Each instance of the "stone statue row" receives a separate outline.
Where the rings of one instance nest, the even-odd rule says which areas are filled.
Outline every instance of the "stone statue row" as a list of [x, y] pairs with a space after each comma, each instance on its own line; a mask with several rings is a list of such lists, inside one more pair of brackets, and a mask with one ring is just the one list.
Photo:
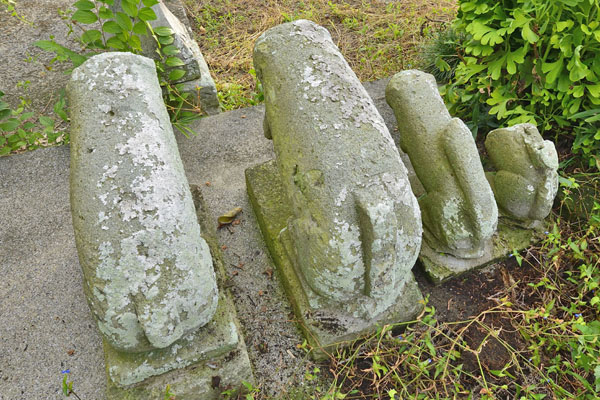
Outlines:
[[[557, 157], [553, 144], [543, 140], [533, 125], [520, 125], [491, 132], [484, 144], [496, 171], [485, 174], [473, 136], [461, 120], [450, 116], [438, 92], [434, 77], [418, 71], [404, 71], [393, 77], [386, 90], [386, 99], [396, 113], [402, 151], [406, 152], [424, 191], [416, 198], [397, 147], [376, 107], [325, 29], [305, 19], [271, 28], [257, 40], [254, 51], [255, 68], [264, 88], [266, 112], [264, 123], [265, 136], [273, 140], [279, 179], [291, 213], [275, 240], [284, 234], [292, 244], [288, 259], [306, 295], [324, 299], [317, 308], [341, 322], [337, 329], [352, 331], [355, 320], [370, 328], [398, 304], [417, 303], [420, 296], [411, 271], [420, 252], [422, 237], [433, 250], [460, 258], [479, 258], [495, 233], [499, 213], [529, 227], [547, 217], [557, 190]], [[118, 351], [135, 353], [167, 348], [212, 320], [220, 300], [210, 251], [201, 233], [167, 112], [163, 104], [153, 61], [127, 53], [106, 53], [93, 57], [74, 71], [68, 88], [71, 116], [71, 201], [76, 242], [88, 301], [104, 339]], [[387, 320], [409, 319], [400, 312]]]

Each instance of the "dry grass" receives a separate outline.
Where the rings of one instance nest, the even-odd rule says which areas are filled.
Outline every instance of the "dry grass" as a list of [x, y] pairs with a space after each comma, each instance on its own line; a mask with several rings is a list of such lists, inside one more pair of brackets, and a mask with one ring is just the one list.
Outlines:
[[266, 30], [281, 23], [302, 18], [311, 20], [327, 28], [351, 67], [362, 81], [379, 79], [414, 65], [419, 46], [431, 28], [452, 20], [456, 12], [456, 0], [408, 0], [386, 1], [379, 0], [364, 1], [354, 0], [338, 1], [316, 0], [297, 1], [287, 0], [184, 0], [196, 33], [196, 38], [213, 73], [219, 90], [225, 94], [226, 109], [253, 104], [252, 96], [255, 80], [250, 72], [252, 68], [252, 51], [255, 40]]

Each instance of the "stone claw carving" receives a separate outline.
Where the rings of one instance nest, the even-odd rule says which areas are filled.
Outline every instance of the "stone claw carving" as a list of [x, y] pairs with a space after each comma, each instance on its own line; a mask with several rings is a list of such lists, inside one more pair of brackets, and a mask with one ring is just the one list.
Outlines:
[[273, 141], [283, 185], [291, 203], [294, 215], [286, 228], [294, 246], [296, 264], [313, 291], [326, 298], [339, 302], [359, 299], [365, 313], [377, 314], [395, 302], [418, 254], [422, 231], [418, 204], [410, 188], [406, 170], [385, 124], [365, 90], [342, 56], [325, 29], [309, 21], [301, 20], [271, 28], [257, 40], [254, 51], [254, 65], [265, 92], [265, 136]]
[[71, 162], [70, 175], [72, 216], [79, 258], [84, 276], [84, 287], [90, 307], [102, 334], [113, 347], [122, 351], [135, 352], [167, 347], [184, 335], [207, 323], [215, 312], [218, 300], [216, 281], [209, 249], [201, 234], [192, 199], [167, 112], [164, 106], [153, 60], [128, 53], [105, 53], [91, 58], [75, 70], [67, 87], [71, 117]]
[[558, 189], [558, 157], [553, 143], [543, 139], [534, 125], [530, 124], [520, 124], [507, 128], [497, 129], [489, 133], [485, 142], [486, 149], [496, 171], [486, 174], [495, 193], [496, 200], [501, 211], [507, 216], [519, 221], [526, 226], [535, 225], [549, 215]]
[[397, 73], [386, 87], [386, 100], [394, 110], [400, 133], [400, 145], [402, 150], [407, 153], [418, 177], [426, 192], [419, 200], [422, 213], [425, 240], [434, 250], [465, 258], [476, 258], [482, 255], [486, 244], [491, 238], [497, 226], [497, 209], [491, 188], [486, 179], [471, 132], [461, 120], [450, 116], [440, 96], [433, 76], [420, 71], [410, 70]]

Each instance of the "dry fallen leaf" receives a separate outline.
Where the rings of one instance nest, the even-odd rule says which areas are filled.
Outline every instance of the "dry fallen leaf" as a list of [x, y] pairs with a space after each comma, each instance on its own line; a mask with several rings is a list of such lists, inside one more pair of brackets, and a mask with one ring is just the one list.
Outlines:
[[242, 207], [236, 207], [228, 212], [220, 216], [219, 216], [217, 220], [219, 225], [218, 226], [219, 228], [225, 225], [231, 224], [235, 219], [236, 216], [242, 211]]
[[207, 186], [211, 186], [211, 182], [210, 181], [206, 181], [205, 184]]
[[223, 251], [227, 249], [227, 246], [226, 245], [222, 245], [221, 248]]
[[67, 353], [69, 356], [73, 356], [75, 352], [73, 349], [69, 349], [67, 352]]

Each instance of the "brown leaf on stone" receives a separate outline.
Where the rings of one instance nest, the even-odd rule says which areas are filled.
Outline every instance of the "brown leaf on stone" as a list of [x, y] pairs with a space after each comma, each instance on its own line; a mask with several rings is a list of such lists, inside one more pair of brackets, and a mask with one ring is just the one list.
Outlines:
[[242, 207], [237, 207], [235, 208], [220, 216], [219, 216], [217, 220], [219, 225], [218, 226], [219, 228], [225, 225], [231, 224], [235, 219], [236, 216], [242, 211]]
[[205, 184], [207, 186], [211, 186], [211, 182], [210, 181], [206, 181]]
[[258, 294], [259, 296], [263, 296], [264, 295], [264, 291], [260, 290], [259, 290]]
[[75, 350], [71, 349], [70, 348], [67, 352], [67, 353], [69, 356], [73, 356], [75, 354]]
[[222, 249], [223, 251], [227, 249], [227, 246], [226, 245], [222, 245], [221, 247], [221, 251]]
[[272, 279], [273, 271], [270, 267], [269, 269], [268, 269], [263, 273], [267, 275], [269, 279]]

